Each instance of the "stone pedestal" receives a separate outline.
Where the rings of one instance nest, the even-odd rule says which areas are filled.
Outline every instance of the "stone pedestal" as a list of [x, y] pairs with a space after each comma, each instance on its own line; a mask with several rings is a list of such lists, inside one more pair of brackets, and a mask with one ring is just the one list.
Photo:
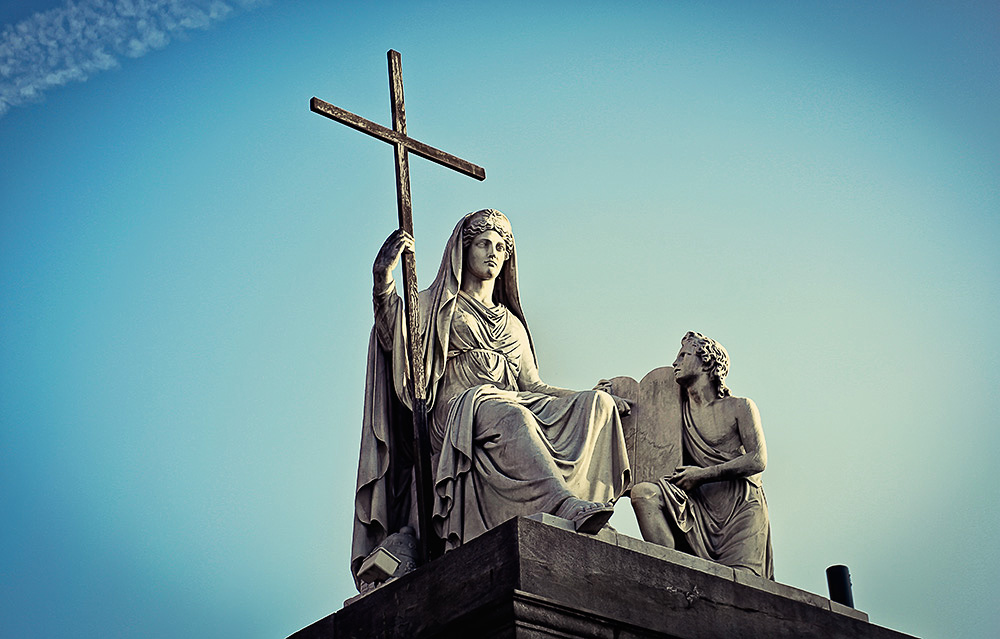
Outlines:
[[513, 519], [447, 555], [363, 597], [353, 598], [339, 611], [293, 634], [289, 639], [404, 638], [605, 638], [612, 639], [781, 638], [845, 639], [849, 638], [902, 639], [907, 635], [868, 623], [867, 615], [822, 597], [606, 530], [594, 537], [562, 529], [557, 518]]

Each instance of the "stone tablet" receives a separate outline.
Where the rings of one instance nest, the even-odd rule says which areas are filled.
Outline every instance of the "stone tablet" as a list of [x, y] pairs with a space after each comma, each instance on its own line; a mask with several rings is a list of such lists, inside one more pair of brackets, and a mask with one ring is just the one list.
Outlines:
[[655, 482], [662, 477], [671, 474], [682, 463], [680, 387], [674, 379], [673, 367], [666, 366], [655, 369], [644, 376], [641, 382], [625, 376], [610, 380], [614, 394], [629, 401], [632, 406], [631, 415], [621, 417], [631, 469], [633, 485], [642, 482]]

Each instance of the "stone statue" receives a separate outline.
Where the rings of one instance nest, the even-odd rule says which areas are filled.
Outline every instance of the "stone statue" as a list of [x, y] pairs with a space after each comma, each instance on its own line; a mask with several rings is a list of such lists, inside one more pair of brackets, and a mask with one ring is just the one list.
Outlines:
[[698, 333], [688, 332], [681, 341], [682, 346], [673, 365], [673, 375], [680, 388], [680, 406], [682, 462], [672, 473], [655, 481], [642, 481], [631, 489], [630, 498], [643, 539], [671, 548], [688, 551], [697, 556], [773, 580], [773, 562], [767, 506], [760, 476], [766, 465], [766, 448], [758, 411], [752, 400], [731, 395], [724, 382], [729, 369], [729, 356], [721, 344]]
[[[489, 209], [467, 214], [456, 226], [447, 244], [436, 279], [419, 297], [420, 333], [424, 348], [433, 480], [433, 529], [450, 550], [515, 516], [548, 513], [573, 521], [579, 532], [596, 533], [611, 517], [613, 505], [630, 483], [630, 471], [619, 412], [628, 410], [625, 402], [599, 390], [577, 392], [548, 385], [539, 378], [533, 347], [519, 300], [516, 252], [510, 222], [501, 212]], [[355, 507], [352, 571], [356, 575], [362, 560], [390, 534], [406, 526], [416, 527], [412, 475], [412, 427], [409, 410], [413, 405], [405, 346], [405, 320], [392, 275], [403, 251], [413, 251], [413, 237], [397, 230], [385, 241], [373, 265], [375, 324], [370, 341], [365, 408]]]

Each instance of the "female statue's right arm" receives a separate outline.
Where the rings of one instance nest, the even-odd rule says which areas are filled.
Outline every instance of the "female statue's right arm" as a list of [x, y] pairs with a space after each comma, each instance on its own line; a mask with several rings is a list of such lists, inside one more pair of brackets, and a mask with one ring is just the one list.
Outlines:
[[392, 273], [399, 263], [403, 251], [413, 251], [414, 243], [413, 237], [401, 229], [397, 229], [385, 240], [376, 257], [373, 266], [373, 292], [375, 323], [375, 330], [381, 347], [385, 350], [392, 350], [396, 319], [398, 312], [399, 298], [395, 291], [395, 284]]

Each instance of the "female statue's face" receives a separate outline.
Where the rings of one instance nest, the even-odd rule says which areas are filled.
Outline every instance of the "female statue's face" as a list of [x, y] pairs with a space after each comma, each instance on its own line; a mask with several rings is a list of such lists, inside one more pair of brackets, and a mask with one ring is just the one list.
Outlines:
[[489, 230], [479, 234], [474, 238], [471, 244], [466, 250], [465, 267], [470, 274], [481, 280], [491, 280], [496, 278], [500, 272], [504, 262], [508, 257], [509, 248], [500, 234], [493, 230]]

